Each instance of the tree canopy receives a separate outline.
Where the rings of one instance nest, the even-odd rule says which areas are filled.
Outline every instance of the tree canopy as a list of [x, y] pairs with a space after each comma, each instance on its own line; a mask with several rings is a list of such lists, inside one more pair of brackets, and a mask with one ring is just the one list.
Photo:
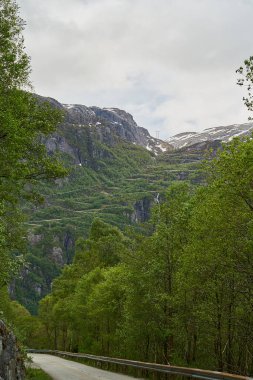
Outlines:
[[52, 109], [48, 104], [40, 102], [36, 96], [31, 93], [31, 86], [29, 80], [29, 75], [31, 70], [29, 57], [25, 52], [23, 35], [22, 34], [25, 23], [19, 15], [19, 9], [15, 0], [1, 0], [0, 5], [0, 164], [0, 253], [1, 257], [0, 268], [1, 282], [4, 282], [4, 277], [8, 278], [9, 269], [13, 267], [13, 261], [11, 257], [11, 253], [22, 249], [25, 233], [22, 229], [24, 217], [20, 207], [23, 201], [40, 201], [41, 199], [35, 188], [36, 183], [42, 179], [52, 179], [65, 174], [65, 170], [61, 166], [56, 157], [48, 157], [42, 137], [54, 131], [55, 127], [62, 119], [62, 115], [57, 111]]

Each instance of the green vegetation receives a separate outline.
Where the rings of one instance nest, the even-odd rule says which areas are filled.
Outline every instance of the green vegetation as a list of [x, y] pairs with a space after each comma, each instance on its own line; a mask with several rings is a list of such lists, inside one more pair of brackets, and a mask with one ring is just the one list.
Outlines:
[[52, 110], [46, 103], [39, 102], [33, 95], [26, 91], [29, 87], [30, 59], [24, 51], [24, 46], [22, 33], [24, 25], [23, 21], [19, 16], [18, 7], [15, 1], [9, 0], [2, 0], [0, 4], [0, 128], [0, 256], [0, 306], [1, 318], [7, 319], [9, 323], [17, 327], [19, 336], [27, 335], [29, 328], [22, 323], [28, 321], [30, 317], [28, 312], [16, 302], [11, 302], [7, 293], [7, 287], [14, 276], [17, 276], [24, 261], [22, 255], [25, 251], [27, 230], [23, 227], [25, 218], [22, 208], [24, 202], [35, 204], [41, 203], [41, 197], [35, 188], [37, 183], [42, 180], [51, 179], [63, 176], [66, 172], [59, 163], [57, 157], [48, 157], [42, 139], [54, 130], [56, 126], [62, 119], [62, 115], [57, 111]]
[[[68, 177], [55, 182], [55, 178], [64, 174], [57, 157], [47, 155], [42, 141], [61, 119], [61, 115], [24, 90], [29, 84], [29, 59], [24, 52], [22, 34], [23, 22], [19, 17], [16, 1], [4, 0], [0, 6], [0, 159], [3, 163], [0, 167], [0, 310], [21, 341], [31, 347], [76, 351], [148, 361], [208, 368], [248, 375], [253, 375], [253, 321], [252, 316], [253, 294], [253, 218], [253, 139], [234, 140], [205, 165], [204, 174], [198, 163], [203, 157], [197, 152], [186, 153], [178, 152], [164, 154], [156, 158], [142, 148], [120, 141], [111, 146], [104, 145], [85, 125], [80, 132], [76, 126], [61, 125], [59, 135], [67, 139], [86, 163], [83, 167], [74, 163], [70, 155], [63, 154], [62, 158], [70, 170]], [[29, 253], [20, 279], [15, 279], [17, 298], [34, 313], [39, 299], [49, 291], [53, 277], [52, 292], [40, 301], [39, 317], [35, 318], [22, 306], [9, 298], [7, 287], [23, 260], [21, 256], [25, 246], [24, 210], [29, 215]], [[253, 57], [246, 61], [246, 83], [252, 83]], [[252, 111], [252, 99], [250, 93], [244, 104]], [[42, 207], [37, 207], [43, 197], [46, 201]], [[41, 376], [30, 370], [29, 376]], [[198, 186], [204, 179], [206, 186]], [[150, 208], [153, 204], [151, 219]]]
[[37, 340], [37, 347], [86, 352], [103, 355], [116, 356], [152, 362], [168, 363], [221, 370], [250, 375], [253, 371], [253, 356], [251, 350], [253, 323], [251, 318], [253, 261], [252, 260], [253, 232], [252, 206], [253, 198], [252, 184], [253, 170], [253, 140], [242, 141], [235, 139], [215, 158], [205, 164], [208, 175], [208, 185], [197, 188], [183, 182], [169, 186], [164, 202], [154, 206], [150, 223], [139, 232], [129, 229], [123, 233], [116, 227], [111, 226], [98, 219], [94, 220], [87, 239], [78, 239], [74, 262], [63, 269], [61, 276], [54, 281], [52, 292], [41, 301], [39, 318], [45, 338]]
[[[105, 188], [100, 176], [93, 172], [91, 176], [96, 194], [89, 190], [79, 198], [68, 198], [71, 208], [75, 205], [82, 206], [82, 211], [100, 210], [91, 226], [90, 233], [77, 241], [73, 263], [64, 268], [60, 276], [53, 283], [52, 292], [41, 301], [37, 323], [42, 334], [35, 337], [37, 347], [87, 352], [96, 354], [206, 368], [249, 375], [253, 373], [252, 333], [253, 329], [252, 312], [252, 287], [253, 263], [252, 259], [253, 233], [252, 211], [253, 207], [253, 140], [234, 140], [205, 165], [206, 186], [196, 187], [203, 175], [203, 171], [198, 171], [199, 153], [193, 153], [189, 156], [178, 152], [163, 155], [154, 162], [149, 161], [138, 171], [125, 173], [122, 164], [122, 176]], [[151, 221], [138, 230], [129, 227], [122, 232], [117, 227], [102, 221], [106, 204], [110, 210], [115, 206], [129, 207], [131, 201], [135, 200], [139, 190], [141, 199], [160, 192], [160, 202], [153, 207]], [[64, 190], [58, 206], [66, 207], [64, 196], [69, 193]], [[76, 188], [68, 191], [80, 197]]]
[[26, 380], [52, 380], [52, 378], [40, 369], [38, 369], [28, 368], [26, 371]]
[[[29, 216], [28, 226], [30, 233], [29, 255], [26, 260], [31, 264], [27, 267], [28, 274], [16, 281], [15, 297], [34, 314], [36, 314], [39, 300], [49, 292], [52, 280], [58, 275], [62, 265], [71, 263], [74, 255], [76, 241], [80, 237], [87, 238], [92, 221], [97, 217], [110, 224], [118, 227], [123, 231], [128, 225], [134, 225], [137, 229], [141, 229], [140, 223], [147, 221], [150, 216], [150, 208], [159, 194], [160, 202], [164, 199], [166, 190], [171, 183], [177, 181], [184, 181], [197, 184], [202, 180], [203, 176], [197, 169], [199, 165], [196, 159], [201, 157], [200, 152], [185, 163], [185, 156], [177, 156], [177, 163], [167, 163], [168, 157], [175, 159], [176, 154], [165, 154], [155, 158], [145, 149], [123, 141], [118, 141], [114, 146], [103, 146], [96, 140], [96, 136], [90, 136], [89, 140], [92, 145], [92, 158], [88, 154], [88, 149], [85, 145], [86, 134], [90, 131], [90, 127], [82, 126], [81, 130], [75, 126], [68, 126], [64, 124], [56, 134], [68, 139], [68, 144], [80, 152], [86, 161], [86, 165], [80, 166], [67, 161], [72, 157], [64, 155], [62, 157], [70, 172], [69, 176], [55, 184], [40, 183], [40, 191], [47, 202], [39, 208], [32, 208], [27, 204], [26, 211]], [[53, 252], [57, 248], [62, 257], [57, 259]], [[78, 130], [79, 138], [75, 136]]]

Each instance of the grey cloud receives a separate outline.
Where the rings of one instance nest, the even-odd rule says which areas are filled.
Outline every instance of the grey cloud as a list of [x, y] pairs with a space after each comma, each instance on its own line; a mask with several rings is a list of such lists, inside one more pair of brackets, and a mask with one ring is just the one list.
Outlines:
[[192, 128], [198, 130], [216, 125], [243, 122], [248, 119], [241, 100], [243, 93], [236, 85], [235, 69], [252, 53], [252, 31], [253, 2], [246, 0], [72, 0], [18, 0], [22, 14], [27, 22], [25, 38], [28, 51], [32, 58], [33, 73], [32, 78], [35, 89], [38, 93], [51, 96], [67, 103], [81, 103], [89, 105], [114, 106], [123, 108], [133, 113], [138, 123], [154, 132], [159, 129], [163, 137]]

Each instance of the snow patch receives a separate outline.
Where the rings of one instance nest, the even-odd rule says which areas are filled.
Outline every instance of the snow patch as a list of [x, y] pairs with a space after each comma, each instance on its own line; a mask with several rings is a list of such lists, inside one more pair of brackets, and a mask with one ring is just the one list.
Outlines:
[[68, 109], [74, 108], [76, 106], [72, 104], [63, 104], [64, 107]]
[[181, 141], [192, 137], [196, 135], [196, 133], [184, 133], [186, 134], [181, 135], [183, 134], [173, 136], [167, 139], [168, 142], [173, 141]]
[[160, 144], [155, 146], [157, 147], [155, 148], [159, 148], [162, 152], [164, 152], [168, 149]]
[[234, 134], [234, 135], [229, 137], [229, 141], [230, 141], [234, 138], [239, 136], [246, 133], [245, 132], [244, 130], [236, 134]]
[[103, 108], [104, 110], [115, 113], [116, 114], [118, 113], [112, 108]]
[[210, 135], [212, 135], [222, 132], [220, 130], [215, 130], [207, 133]]

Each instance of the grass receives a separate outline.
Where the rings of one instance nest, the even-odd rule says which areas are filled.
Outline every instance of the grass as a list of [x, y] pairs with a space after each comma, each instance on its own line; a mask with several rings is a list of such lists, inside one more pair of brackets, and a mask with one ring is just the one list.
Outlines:
[[52, 380], [52, 378], [40, 369], [28, 368], [26, 371], [26, 376], [25, 380]]

